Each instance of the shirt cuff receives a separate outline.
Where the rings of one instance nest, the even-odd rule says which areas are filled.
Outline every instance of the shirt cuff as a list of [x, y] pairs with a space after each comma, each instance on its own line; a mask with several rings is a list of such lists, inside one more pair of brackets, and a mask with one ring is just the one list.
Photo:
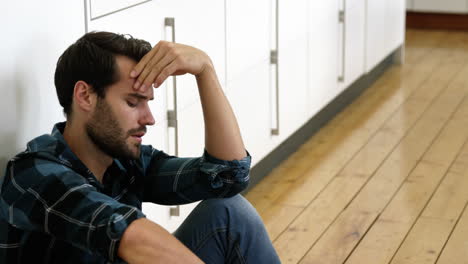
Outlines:
[[146, 218], [146, 215], [140, 210], [136, 208], [131, 208], [127, 213], [123, 215], [118, 213], [113, 214], [108, 223], [107, 228], [107, 236], [110, 241], [108, 252], [108, 259], [113, 263], [127, 263], [118, 256], [118, 251], [120, 244], [121, 239], [125, 231], [130, 224], [135, 220], [142, 218]]
[[249, 173], [251, 164], [251, 157], [250, 153], [246, 149], [247, 156], [240, 160], [231, 160], [231, 161], [219, 159], [209, 154], [205, 149], [203, 154], [202, 159], [201, 171], [209, 175], [210, 179], [211, 187], [215, 189], [221, 188], [226, 185], [241, 184], [247, 183], [249, 181], [250, 177]]

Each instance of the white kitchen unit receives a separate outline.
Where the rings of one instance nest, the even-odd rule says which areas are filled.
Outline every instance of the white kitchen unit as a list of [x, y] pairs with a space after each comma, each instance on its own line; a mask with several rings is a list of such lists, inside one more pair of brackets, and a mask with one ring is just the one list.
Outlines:
[[[218, 76], [223, 87], [225, 83], [225, 30], [224, 26], [225, 22], [225, 6], [224, 1], [214, 0], [201, 0], [197, 1], [185, 0], [178, 0], [166, 1], [159, 0], [158, 2], [169, 10], [174, 18], [175, 37], [175, 41], [201, 49], [209, 55], [217, 71]], [[198, 91], [195, 79], [192, 75], [177, 76], [177, 105], [179, 112], [199, 101]], [[153, 12], [158, 12], [156, 8]]]
[[385, 16], [387, 5], [387, 0], [367, 0], [367, 6], [366, 29], [366, 64], [365, 62], [366, 69], [366, 73], [370, 71], [379, 63], [384, 59], [387, 54], [385, 54], [386, 49], [385, 46], [385, 36], [386, 34], [384, 29], [386, 25], [385, 20]]
[[88, 0], [84, 1], [88, 1], [89, 7], [88, 9], [91, 21], [104, 16], [124, 10], [135, 6], [141, 4], [143, 4], [152, 0]]
[[[384, 57], [391, 53], [404, 44], [405, 40], [405, 31], [406, 13], [405, 4], [404, 0], [396, 0], [387, 2], [387, 6], [385, 14], [385, 42]], [[372, 38], [372, 36], [368, 35], [367, 38]], [[404, 47], [401, 48], [404, 49]]]
[[67, 47], [85, 32], [84, 17], [84, 6], [82, 1], [62, 1], [58, 0], [40, 1], [21, 1], [2, 1], [2, 13], [0, 20], [2, 27], [2, 41], [0, 45], [0, 52], [2, 56], [0, 63], [0, 87], [2, 96], [0, 98], [1, 123], [0, 128], [0, 169], [2, 173], [7, 160], [20, 151], [24, 150], [28, 141], [42, 134], [50, 133], [54, 124], [65, 120], [62, 109], [57, 100], [54, 79], [55, 67], [59, 57]]
[[255, 164], [273, 149], [272, 135], [271, 131], [276, 125], [272, 124], [276, 110], [271, 100], [276, 91], [275, 76], [275, 65], [270, 64], [270, 50], [275, 49], [276, 26], [275, 21], [276, 17], [276, 0], [268, 0], [251, 1], [245, 0], [228, 0], [226, 4], [226, 52], [227, 78], [226, 93], [236, 115], [245, 144], [252, 156], [252, 163]]
[[411, 10], [417, 12], [424, 12], [447, 13], [455, 13], [464, 14], [468, 13], [468, 0], [442, 0], [444, 1], [438, 0], [412, 0], [412, 6]]
[[342, 26], [345, 32], [342, 36], [344, 45], [343, 53], [341, 57], [343, 60], [341, 65], [344, 69], [342, 68], [339, 76], [341, 77], [340, 82], [340, 92], [351, 85], [355, 81], [365, 73], [364, 63], [365, 64], [365, 25], [366, 4], [365, 0], [344, 0], [344, 9]]
[[306, 95], [308, 87], [307, 80], [308, 70], [308, 41], [307, 28], [308, 24], [307, 17], [314, 14], [308, 14], [307, 5], [307, 0], [290, 1], [286, 0], [279, 0], [278, 32], [279, 36], [278, 51], [279, 79], [279, 135], [275, 139], [275, 145], [278, 145], [288, 137], [300, 127], [308, 120], [307, 109], [308, 100]]
[[366, 62], [365, 66], [366, 72], [370, 71], [387, 56], [394, 51], [404, 43], [405, 21], [405, 4], [404, 0], [387, 1], [383, 0], [367, 0], [366, 21]]
[[343, 40], [341, 39], [343, 27], [339, 20], [340, 6], [341, 0], [333, 0], [329, 1], [308, 1], [308, 10], [309, 14], [315, 14], [308, 16], [308, 90], [307, 98], [308, 102], [308, 117], [312, 117], [317, 113], [339, 93], [338, 85], [340, 74], [343, 74], [342, 58], [341, 55], [343, 48]]

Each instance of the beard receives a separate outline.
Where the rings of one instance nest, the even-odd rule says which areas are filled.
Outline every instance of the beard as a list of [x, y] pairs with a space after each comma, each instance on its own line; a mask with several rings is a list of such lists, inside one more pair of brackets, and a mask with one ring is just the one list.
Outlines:
[[126, 140], [133, 133], [146, 130], [145, 128], [133, 129], [125, 133], [123, 129], [120, 127], [116, 117], [107, 103], [104, 99], [98, 98], [95, 111], [91, 118], [86, 125], [86, 130], [87, 134], [94, 144], [103, 152], [112, 158], [123, 159], [133, 159], [131, 160], [139, 159], [141, 150], [141, 143], [133, 143], [129, 146]]

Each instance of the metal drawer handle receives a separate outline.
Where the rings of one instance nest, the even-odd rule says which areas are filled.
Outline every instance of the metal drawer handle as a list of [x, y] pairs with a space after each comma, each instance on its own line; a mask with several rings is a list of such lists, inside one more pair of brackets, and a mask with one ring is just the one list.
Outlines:
[[[177, 107], [177, 87], [176, 76], [172, 76], [173, 86], [173, 100], [174, 110], [167, 110], [168, 127], [173, 127], [175, 131], [175, 137], [174, 141], [175, 145], [174, 149], [175, 151], [175, 156], [178, 156], [178, 130]], [[172, 17], [167, 17], [164, 22], [165, 27], [171, 27], [172, 29], [171, 42], [175, 42], [175, 19]], [[170, 216], [180, 216], [180, 206], [170, 207]]]

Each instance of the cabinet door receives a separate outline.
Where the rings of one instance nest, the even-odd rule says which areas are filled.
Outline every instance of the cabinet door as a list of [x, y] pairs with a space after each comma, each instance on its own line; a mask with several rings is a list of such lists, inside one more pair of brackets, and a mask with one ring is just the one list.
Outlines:
[[442, 1], [438, 0], [413, 0], [413, 11], [433, 12], [437, 12], [458, 13], [468, 13], [468, 4], [466, 0], [446, 0]]
[[245, 146], [252, 156], [252, 166], [264, 157], [273, 147], [271, 131], [273, 118], [276, 113], [275, 109], [271, 102], [271, 95], [276, 92], [274, 65], [270, 65], [270, 50], [274, 47], [276, 27], [274, 15], [276, 6], [275, 0], [261, 0], [257, 1], [239, 0], [226, 1], [226, 32], [227, 48], [226, 52], [227, 58], [226, 62], [227, 68], [227, 95], [237, 118]]
[[367, 0], [366, 21], [366, 62], [365, 67], [367, 73], [385, 58], [386, 48], [385, 42], [386, 36], [385, 28], [386, 28], [385, 16], [386, 18], [386, 0]]
[[344, 79], [341, 83], [340, 91], [350, 86], [355, 81], [364, 74], [365, 70], [364, 68], [365, 50], [365, 4], [364, 0], [356, 0], [352, 1], [346, 1], [345, 8], [344, 29], [345, 27], [344, 52], [344, 59], [342, 63], [344, 62]]
[[278, 58], [279, 64], [279, 85], [280, 89], [279, 96], [280, 120], [280, 134], [278, 138], [280, 142], [288, 137], [307, 121], [307, 82], [308, 66], [307, 27], [307, 1], [303, 0], [295, 1], [279, 0], [279, 37]]
[[[209, 55], [213, 63], [221, 83], [224, 88], [225, 80], [225, 33], [224, 10], [225, 8], [224, 1], [214, 0], [201, 0], [197, 1], [183, 0], [175, 0], [171, 1], [166, 1], [161, 3], [172, 13], [175, 19], [175, 42], [193, 46], [202, 50]], [[182, 76], [177, 76], [177, 105], [178, 111], [182, 111], [199, 100], [198, 91], [195, 78], [191, 75], [184, 75]]]
[[270, 97], [274, 87], [271, 81], [271, 66], [268, 59], [260, 62], [250, 68], [242, 74], [242, 78], [238, 78], [228, 83], [229, 89], [228, 98], [231, 103], [238, 122], [245, 145], [252, 157], [252, 167], [263, 158], [273, 149], [276, 136], [272, 136], [271, 132], [272, 126], [271, 114], [273, 110], [270, 101]]
[[[204, 150], [204, 124], [203, 115], [200, 102], [197, 102], [178, 112], [178, 156], [183, 157], [198, 157], [202, 155]], [[178, 206], [179, 216], [168, 216], [166, 224], [163, 226], [170, 232], [175, 231], [195, 207], [198, 203], [198, 202]], [[192, 86], [187, 88], [193, 88]]]
[[91, 19], [93, 19], [110, 14], [116, 12], [122, 11], [124, 9], [130, 8], [136, 5], [145, 3], [152, 0], [89, 0], [89, 7], [90, 15]]
[[338, 16], [339, 14], [339, 0], [333, 0], [331, 1], [310, 1], [308, 9], [308, 26], [309, 30], [308, 37], [308, 59], [309, 67], [307, 75], [308, 77], [308, 116], [311, 117], [321, 110], [328, 102], [335, 97], [338, 92], [338, 77], [341, 67], [341, 56], [339, 56], [342, 50], [341, 35]]
[[405, 4], [404, 0], [394, 0], [387, 3], [386, 14], [385, 18], [386, 34], [386, 53], [388, 54], [392, 52], [397, 48], [404, 43], [405, 33], [405, 21], [406, 15]]

